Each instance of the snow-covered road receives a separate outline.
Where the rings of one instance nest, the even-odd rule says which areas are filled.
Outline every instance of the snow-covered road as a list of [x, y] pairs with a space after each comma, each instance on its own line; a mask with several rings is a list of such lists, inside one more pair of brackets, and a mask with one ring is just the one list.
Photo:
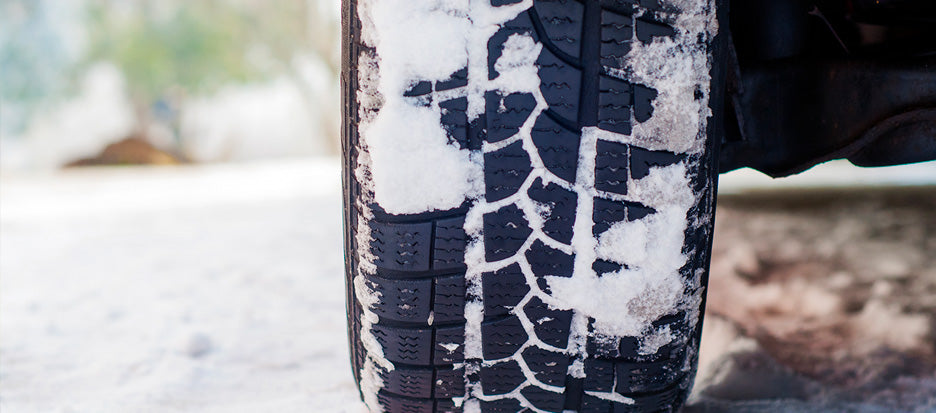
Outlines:
[[3, 335], [0, 344], [0, 410], [7, 412], [146, 412], [150, 411], [361, 412], [348, 363], [344, 311], [340, 187], [337, 163], [299, 163], [248, 166], [73, 171], [48, 177], [4, 178], [0, 205], [0, 323]]
[[[339, 170], [335, 160], [169, 168], [128, 168], [73, 170], [47, 175], [4, 175], [0, 181], [0, 409], [4, 412], [362, 412], [349, 366], [345, 331]], [[797, 376], [759, 352], [736, 324], [714, 316], [707, 318], [703, 374], [718, 378], [706, 393], [726, 400], [702, 399], [686, 410], [696, 412], [749, 412], [899, 411], [886, 404], [858, 404], [808, 396], [824, 392], [824, 386]], [[906, 404], [919, 406], [918, 412], [936, 412], [935, 379], [905, 379], [899, 371], [889, 377], [913, 392]], [[716, 259], [728, 273], [764, 256], [750, 247], [747, 255], [716, 246]], [[764, 295], [742, 278], [712, 274], [724, 285]], [[723, 218], [753, 223], [757, 216], [732, 210], [732, 203], [726, 201]], [[810, 280], [794, 283], [777, 282], [778, 288], [796, 287], [795, 294], [808, 294]], [[749, 187], [751, 180], [727, 181], [724, 188], [738, 190]], [[745, 232], [727, 230], [723, 240], [739, 239]], [[809, 227], [808, 221], [792, 220], [783, 225]], [[732, 308], [710, 303], [710, 309], [722, 308], [728, 318]], [[717, 359], [728, 350], [739, 357]], [[783, 401], [762, 400], [773, 397], [787, 398]]]

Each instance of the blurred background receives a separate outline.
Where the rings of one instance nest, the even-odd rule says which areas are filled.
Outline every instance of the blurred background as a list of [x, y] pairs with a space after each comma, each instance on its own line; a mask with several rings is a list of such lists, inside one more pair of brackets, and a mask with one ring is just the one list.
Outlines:
[[337, 1], [304, 0], [277, 2], [257, 0], [1, 0], [0, 5], [0, 117], [0, 168], [7, 170], [45, 170], [71, 166], [109, 164], [155, 164], [236, 162], [272, 158], [335, 155], [338, 149], [339, 6]]
[[[348, 362], [345, 330], [339, 148], [339, 1], [331, 0], [0, 0], [0, 410], [10, 412], [276, 411], [362, 412]], [[696, 391], [687, 412], [935, 412], [936, 403], [936, 162], [863, 170], [835, 160], [790, 178], [774, 180], [748, 169], [721, 176], [707, 316]]]

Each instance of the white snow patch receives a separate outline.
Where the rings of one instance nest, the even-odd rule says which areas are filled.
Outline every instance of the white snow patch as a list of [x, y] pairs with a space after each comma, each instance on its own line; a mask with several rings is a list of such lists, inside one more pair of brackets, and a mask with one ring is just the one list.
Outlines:
[[481, 324], [483, 321], [483, 303], [479, 301], [471, 301], [465, 303], [465, 315], [466, 321], [464, 359], [483, 359], [482, 343], [481, 338]]
[[367, 284], [366, 279], [361, 275], [354, 277], [354, 288], [356, 297], [363, 308], [363, 313], [361, 317], [361, 340], [370, 357], [379, 365], [389, 371], [394, 369], [394, 365], [387, 360], [383, 355], [382, 348], [374, 336], [370, 333], [372, 325], [378, 321], [378, 316], [371, 311], [371, 307], [379, 300], [380, 294], [370, 288]]
[[468, 399], [464, 400], [463, 407], [463, 413], [481, 413], [480, 400], [476, 399]]
[[579, 359], [575, 359], [569, 367], [567, 371], [567, 374], [575, 378], [585, 378], [586, 376], [584, 369], [584, 364], [583, 360]]
[[[664, 0], [673, 12], [658, 13], [657, 17], [671, 24], [677, 32], [673, 38], [656, 38], [648, 45], [636, 41], [623, 63], [630, 70], [617, 74], [630, 81], [651, 87], [658, 92], [651, 119], [643, 123], [633, 121], [634, 130], [631, 136], [589, 128], [583, 130], [578, 171], [575, 188], [578, 193], [577, 215], [572, 244], [577, 259], [572, 278], [546, 277], [553, 295], [560, 306], [595, 319], [593, 335], [611, 337], [631, 336], [642, 337], [639, 353], [651, 354], [677, 337], [666, 327], [651, 330], [653, 320], [699, 303], [684, 297], [685, 282], [679, 271], [689, 258], [682, 253], [688, 221], [687, 212], [696, 201], [685, 162], [663, 168], [652, 168], [649, 177], [629, 181], [627, 199], [652, 207], [657, 212], [640, 220], [619, 222], [595, 239], [591, 234], [592, 199], [597, 193], [594, 187], [595, 153], [594, 142], [599, 139], [626, 143], [651, 150], [663, 150], [683, 154], [700, 153], [704, 148], [707, 117], [712, 115], [709, 105], [710, 84], [708, 43], [717, 31], [714, 1]], [[626, 265], [625, 269], [599, 278], [589, 266], [596, 258]]]
[[378, 392], [384, 385], [383, 381], [378, 371], [379, 367], [369, 358], [364, 361], [364, 365], [361, 370], [359, 385], [364, 403], [371, 412], [378, 412], [382, 411], [378, 398]]
[[419, 1], [405, 0], [367, 0], [359, 2], [359, 16], [363, 24], [362, 33], [363, 39], [368, 45], [376, 48], [380, 69], [380, 92], [386, 97], [400, 97], [417, 80], [445, 80], [454, 72], [464, 67], [467, 61], [467, 33], [471, 23], [467, 17], [468, 0]]
[[654, 111], [652, 117], [644, 123], [633, 121], [633, 131], [631, 135], [608, 134], [602, 138], [624, 142], [653, 150], [665, 150], [677, 153], [701, 153], [704, 148], [707, 118], [712, 115], [709, 103], [711, 78], [710, 73], [710, 46], [706, 45], [717, 34], [718, 26], [714, 1], [682, 0], [663, 0], [663, 5], [676, 11], [671, 13], [659, 13], [660, 17], [672, 25], [676, 32], [675, 37], [657, 37], [649, 44], [638, 42], [631, 43], [631, 50], [623, 61], [629, 70], [621, 74], [632, 82], [650, 87], [659, 93], [653, 102]]
[[618, 393], [612, 392], [604, 392], [588, 391], [584, 392], [589, 395], [600, 399], [607, 400], [619, 403], [626, 404], [634, 404], [634, 400], [630, 398], [623, 396]]
[[501, 91], [506, 94], [517, 92], [528, 92], [538, 90], [540, 83], [538, 68], [534, 65], [543, 47], [530, 36], [525, 34], [512, 34], [503, 45], [502, 54], [495, 63], [495, 68], [499, 74], [496, 80], [496, 84]]
[[652, 331], [644, 336], [639, 343], [638, 353], [642, 355], [651, 355], [656, 353], [659, 349], [673, 341], [676, 337], [671, 330], [669, 325], [665, 325]]
[[467, 16], [467, 1], [415, 2], [408, 0], [369, 0], [360, 2], [359, 15], [363, 25], [361, 38], [376, 49], [376, 62], [367, 62], [376, 68], [376, 74], [369, 73], [366, 80], [378, 85], [363, 85], [359, 91], [361, 101], [373, 102], [382, 99], [382, 103], [372, 121], [362, 116], [365, 122], [360, 129], [363, 149], [369, 153], [374, 199], [388, 213], [409, 214], [457, 207], [470, 195], [478, 192], [481, 173], [480, 165], [472, 161], [468, 150], [461, 149], [448, 138], [440, 123], [441, 111], [437, 103], [424, 107], [407, 101], [402, 94], [418, 81], [443, 81], [467, 64], [467, 34], [471, 23]]
[[[546, 278], [554, 297], [570, 308], [580, 311], [595, 319], [595, 333], [613, 336], [639, 336], [647, 332], [653, 321], [677, 311], [684, 302], [684, 282], [679, 271], [689, 258], [682, 253], [688, 210], [695, 202], [686, 165], [684, 161], [667, 167], [653, 167], [645, 178], [628, 182], [628, 196], [658, 211], [640, 220], [618, 222], [599, 237], [596, 252], [598, 258], [629, 266], [617, 272], [599, 277], [592, 271], [582, 271], [571, 278], [553, 277]], [[664, 344], [657, 340], [650, 347]]]
[[378, 392], [384, 385], [379, 373], [379, 369], [392, 372], [394, 365], [384, 357], [381, 345], [371, 331], [374, 324], [378, 322], [378, 317], [370, 308], [379, 301], [380, 294], [368, 286], [366, 280], [363, 275], [356, 275], [353, 281], [355, 295], [362, 307], [362, 313], [360, 317], [360, 339], [367, 352], [367, 356], [361, 369], [359, 386], [365, 403], [371, 411], [382, 411], [377, 398]]

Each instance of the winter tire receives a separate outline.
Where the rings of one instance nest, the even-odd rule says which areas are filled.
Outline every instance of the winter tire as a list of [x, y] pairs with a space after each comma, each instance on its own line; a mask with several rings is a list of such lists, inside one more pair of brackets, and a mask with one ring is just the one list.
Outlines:
[[365, 403], [372, 412], [666, 412], [678, 410], [687, 398], [695, 372], [712, 235], [722, 77], [720, 24], [727, 9], [717, 0], [344, 0], [343, 134], [348, 322], [353, 370]]

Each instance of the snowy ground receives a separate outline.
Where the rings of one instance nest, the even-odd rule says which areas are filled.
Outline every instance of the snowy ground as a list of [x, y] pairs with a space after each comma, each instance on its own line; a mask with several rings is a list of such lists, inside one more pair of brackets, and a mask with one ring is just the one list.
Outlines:
[[[345, 334], [339, 173], [336, 161], [291, 161], [281, 163], [151, 169], [76, 170], [41, 176], [3, 175], [0, 186], [0, 411], [20, 412], [276, 411], [362, 412], [349, 368]], [[738, 173], [723, 181], [723, 191], [737, 194], [721, 198], [700, 381], [690, 412], [936, 411], [936, 207], [936, 186], [898, 190], [852, 189], [842, 192], [790, 190], [749, 193], [764, 186], [760, 178]], [[936, 183], [936, 170], [932, 164], [905, 170], [891, 178], [858, 171], [850, 183]]]

